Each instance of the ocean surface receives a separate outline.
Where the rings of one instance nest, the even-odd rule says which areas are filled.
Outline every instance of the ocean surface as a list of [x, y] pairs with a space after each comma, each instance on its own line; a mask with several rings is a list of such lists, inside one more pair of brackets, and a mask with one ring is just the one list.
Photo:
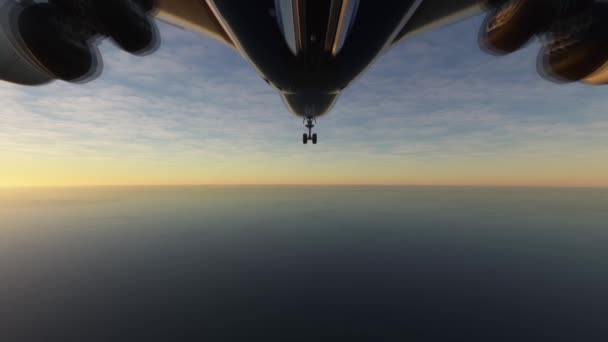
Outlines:
[[608, 189], [494, 188], [466, 187], [236, 186], [207, 186], [199, 187], [52, 188], [0, 190], [0, 341], [325, 341], [348, 340], [379, 341], [608, 341]]

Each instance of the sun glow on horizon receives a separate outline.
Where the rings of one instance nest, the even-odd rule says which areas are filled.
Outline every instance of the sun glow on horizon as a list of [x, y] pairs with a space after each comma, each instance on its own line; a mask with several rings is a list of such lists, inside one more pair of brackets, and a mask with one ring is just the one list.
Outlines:
[[[167, 160], [161, 163], [153, 160], [107, 159], [52, 158], [39, 156], [36, 160], [10, 159], [4, 155], [2, 160], [9, 161], [3, 168], [0, 187], [45, 186], [101, 186], [190, 185], [383, 185], [524, 186], [608, 187], [608, 163], [585, 162], [567, 163], [557, 160], [552, 162], [517, 159], [483, 159], [473, 160], [459, 159], [421, 162], [397, 160], [391, 163], [382, 159], [355, 161], [351, 159], [342, 162], [327, 163], [322, 160], [311, 169], [307, 164], [307, 159], [285, 161], [260, 159], [252, 160], [243, 155], [221, 165], [207, 164], [203, 160], [185, 161]], [[295, 174], [293, 170], [306, 170]]]

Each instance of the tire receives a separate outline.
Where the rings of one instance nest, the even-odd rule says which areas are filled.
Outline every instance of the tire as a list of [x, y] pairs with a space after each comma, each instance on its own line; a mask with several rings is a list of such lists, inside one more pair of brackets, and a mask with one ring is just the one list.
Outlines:
[[72, 82], [81, 82], [90, 80], [101, 72], [101, 58], [96, 46], [85, 40], [79, 40], [75, 36], [67, 34], [61, 27], [52, 22], [59, 14], [59, 9], [50, 3], [31, 4], [17, 16], [17, 27], [19, 35], [36, 61], [47, 71], [55, 77], [62, 80]]
[[102, 24], [107, 35], [114, 40], [114, 42], [124, 50], [135, 55], [144, 55], [153, 52], [158, 46], [160, 41], [158, 30], [154, 21], [148, 14], [146, 8], [152, 6], [153, 2], [149, 1], [121, 0], [93, 0], [94, 6], [96, 13]]
[[307, 144], [308, 140], [308, 136], [305, 132], [303, 135], [303, 144]]
[[317, 144], [317, 135], [315, 132], [312, 136], [312, 140], [313, 144]]

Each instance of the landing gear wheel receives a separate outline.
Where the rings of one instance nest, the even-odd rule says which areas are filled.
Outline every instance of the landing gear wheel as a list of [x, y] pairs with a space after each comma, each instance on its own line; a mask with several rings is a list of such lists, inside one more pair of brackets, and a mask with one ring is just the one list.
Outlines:
[[28, 5], [17, 17], [17, 26], [19, 34], [34, 57], [41, 66], [56, 78], [71, 82], [77, 82], [87, 80], [98, 73], [101, 67], [101, 58], [96, 46], [88, 42], [85, 37], [78, 37], [74, 34], [70, 34], [59, 24], [60, 14], [58, 8], [51, 4], [45, 3]]
[[305, 126], [308, 130], [308, 134], [304, 132], [303, 139], [303, 143], [305, 144], [309, 141], [307, 140], [312, 140], [313, 144], [317, 144], [317, 133], [313, 134], [311, 129], [315, 127], [316, 121], [314, 117], [307, 117], [302, 120], [305, 124]]
[[121, 48], [130, 53], [138, 55], [143, 55], [152, 52], [158, 47], [159, 39], [158, 29], [155, 23], [150, 17], [147, 12], [151, 11], [150, 7], [153, 7], [153, 2], [149, 0], [92, 0], [98, 17], [103, 25], [106, 34], [114, 40]]

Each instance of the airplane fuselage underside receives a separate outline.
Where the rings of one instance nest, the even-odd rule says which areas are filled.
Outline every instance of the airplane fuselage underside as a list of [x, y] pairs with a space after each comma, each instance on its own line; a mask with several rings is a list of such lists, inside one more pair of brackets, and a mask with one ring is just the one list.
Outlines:
[[368, 1], [339, 0], [325, 1], [279, 1], [271, 0], [255, 1], [224, 0], [209, 2], [231, 38], [246, 58], [248, 58], [267, 82], [279, 90], [287, 106], [294, 114], [306, 118], [319, 117], [330, 110], [342, 90], [347, 86], [390, 44], [420, 3], [420, 0], [395, 0], [381, 5]]

